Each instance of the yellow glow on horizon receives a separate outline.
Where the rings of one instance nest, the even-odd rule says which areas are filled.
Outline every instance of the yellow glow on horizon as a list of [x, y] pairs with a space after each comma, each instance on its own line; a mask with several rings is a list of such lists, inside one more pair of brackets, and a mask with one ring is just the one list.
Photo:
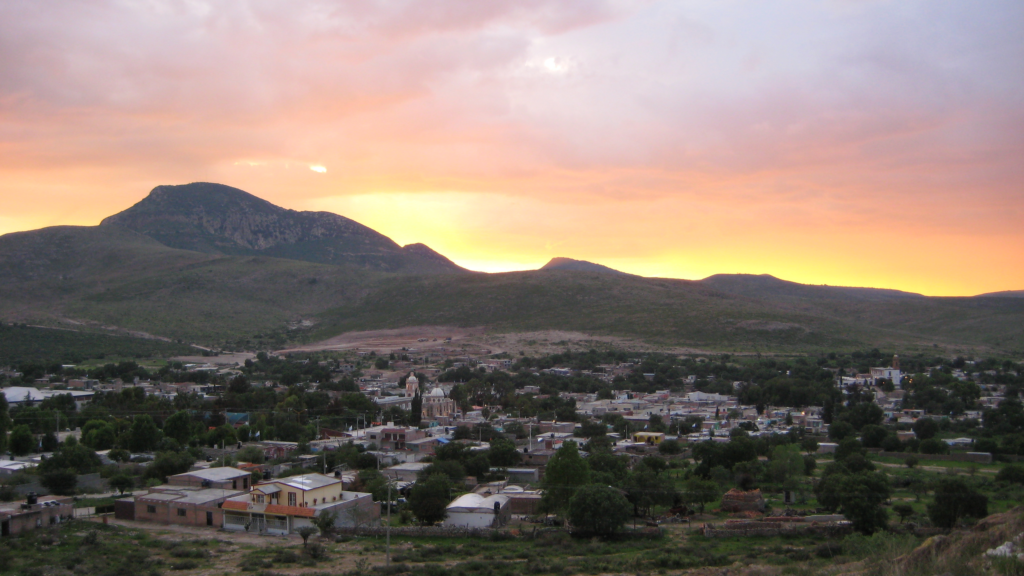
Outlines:
[[311, 170], [318, 173], [323, 174], [327, 172], [327, 170], [324, 166], [318, 165], [312, 165], [308, 168]]

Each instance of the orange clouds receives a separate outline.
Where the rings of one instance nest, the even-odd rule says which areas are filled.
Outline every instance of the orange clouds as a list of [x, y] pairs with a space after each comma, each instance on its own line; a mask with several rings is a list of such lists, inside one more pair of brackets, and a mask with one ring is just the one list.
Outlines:
[[52, 7], [31, 3], [0, 4], [0, 232], [60, 223], [90, 224], [133, 203], [156, 184], [209, 180], [236, 186], [292, 209], [335, 209], [405, 243], [420, 241], [473, 268], [496, 270], [539, 265], [554, 255], [591, 259], [638, 273], [694, 278], [718, 272], [765, 272], [804, 282], [886, 286], [942, 295], [1024, 288], [1024, 271], [1019, 271], [1024, 180], [1024, 42], [1024, 7], [1011, 1], [972, 6], [914, 2], [761, 3], [532, 1], [384, 2], [167, 2], [136, 4], [99, 2]]

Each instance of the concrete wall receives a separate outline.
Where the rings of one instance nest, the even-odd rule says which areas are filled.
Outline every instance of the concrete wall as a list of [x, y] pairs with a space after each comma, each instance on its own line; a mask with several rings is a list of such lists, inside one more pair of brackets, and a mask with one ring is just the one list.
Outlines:
[[915, 457], [921, 460], [952, 461], [953, 462], [971, 462], [985, 464], [990, 464], [993, 460], [992, 454], [988, 453], [975, 452], [959, 453], [944, 455], [931, 455], [915, 453], [899, 452], [880, 452], [880, 456], [895, 458], [905, 460], [911, 457]]
[[[217, 507], [216, 503], [201, 505], [186, 503], [164, 502], [146, 500], [137, 498], [135, 502], [135, 520], [146, 521], [167, 524], [177, 524], [199, 526], [207, 526], [207, 512], [212, 513], [212, 527], [221, 527], [223, 523], [223, 511]], [[179, 515], [178, 510], [185, 510], [185, 516]], [[150, 512], [148, 507], [153, 507], [156, 512]]]

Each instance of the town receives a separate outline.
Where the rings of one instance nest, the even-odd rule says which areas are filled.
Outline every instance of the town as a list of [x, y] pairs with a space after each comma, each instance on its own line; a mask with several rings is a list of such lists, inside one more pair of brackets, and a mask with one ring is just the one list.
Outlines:
[[570, 351], [535, 358], [478, 348], [435, 347], [428, 355], [408, 347], [293, 354], [211, 355], [194, 360], [11, 366], [1, 372], [9, 428], [8, 459], [0, 461], [2, 533], [5, 537], [83, 517], [155, 528], [176, 525], [247, 535], [350, 536], [387, 534], [479, 536], [492, 533], [519, 534], [543, 528], [590, 535], [645, 534], [683, 526], [709, 540], [799, 535], [826, 540], [887, 532], [927, 536], [1014, 506], [1024, 482], [1024, 468], [1011, 463], [1024, 453], [1024, 412], [1017, 397], [1023, 382], [1018, 364], [1007, 361], [861, 352], [785, 357]]

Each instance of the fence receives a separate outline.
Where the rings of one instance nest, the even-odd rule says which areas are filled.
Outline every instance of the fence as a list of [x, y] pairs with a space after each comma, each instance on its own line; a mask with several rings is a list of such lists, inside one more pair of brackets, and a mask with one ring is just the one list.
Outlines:
[[[488, 528], [472, 528], [456, 526], [403, 526], [401, 527], [392, 527], [390, 531], [391, 536], [421, 537], [472, 538], [512, 538], [517, 536], [506, 530], [496, 530]], [[338, 527], [334, 529], [337, 534], [353, 536], [368, 536], [381, 537], [386, 535], [388, 529], [383, 526], [364, 526], [360, 527]]]
[[710, 538], [790, 535], [795, 536], [804, 536], [809, 535], [831, 537], [841, 536], [852, 533], [852, 522], [839, 522], [807, 525], [795, 523], [761, 522], [751, 522], [722, 528], [717, 528], [710, 525], [704, 525], [704, 536]]
[[976, 452], [959, 453], [944, 455], [935, 455], [901, 452], [887, 452], [883, 451], [878, 454], [883, 457], [889, 457], [903, 460], [914, 457], [920, 460], [946, 461], [959, 462], [971, 462], [985, 464], [990, 464], [993, 460], [992, 453]]

